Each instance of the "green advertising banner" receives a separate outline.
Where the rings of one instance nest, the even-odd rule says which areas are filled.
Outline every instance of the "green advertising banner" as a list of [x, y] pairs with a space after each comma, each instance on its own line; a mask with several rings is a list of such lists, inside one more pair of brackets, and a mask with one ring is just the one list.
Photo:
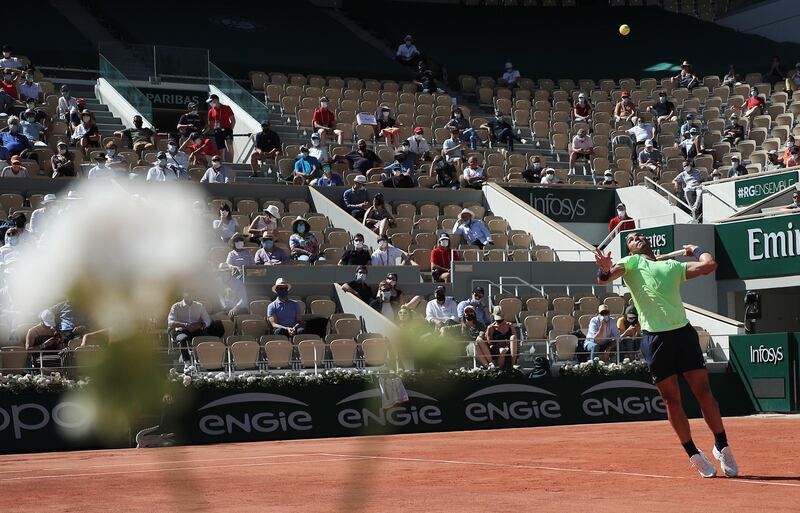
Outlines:
[[628, 252], [625, 241], [628, 234], [635, 232], [644, 235], [649, 241], [655, 255], [667, 254], [675, 250], [674, 233], [674, 229], [673, 225], [667, 225], [665, 226], [628, 230], [621, 232], [619, 237], [621, 250], [621, 255], [626, 256]]
[[507, 191], [524, 201], [556, 222], [601, 223], [607, 224], [611, 218], [615, 216], [615, 194], [613, 190], [604, 189], [550, 188], [544, 187], [506, 187]]
[[800, 274], [800, 214], [790, 214], [752, 220], [720, 224], [716, 226], [716, 249], [718, 265], [717, 279], [746, 279], [793, 275]]
[[790, 186], [798, 182], [798, 171], [789, 171], [787, 172], [739, 180], [735, 181], [735, 202], [736, 206], [747, 206], [757, 202]]
[[787, 333], [772, 333], [768, 334], [740, 335], [729, 337], [730, 357], [731, 363], [742, 378], [745, 388], [757, 411], [764, 412], [790, 412], [795, 410], [795, 400], [793, 382], [796, 362], [795, 343], [794, 335]]

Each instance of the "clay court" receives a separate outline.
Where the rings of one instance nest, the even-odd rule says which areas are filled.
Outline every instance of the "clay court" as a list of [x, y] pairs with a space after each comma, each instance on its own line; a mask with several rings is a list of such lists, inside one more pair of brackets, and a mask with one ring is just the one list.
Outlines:
[[[632, 511], [664, 512], [717, 511], [797, 511], [800, 503], [800, 460], [796, 457], [800, 438], [800, 417], [774, 416], [726, 419], [727, 429], [740, 464], [740, 478], [701, 479], [691, 467], [666, 422], [592, 425], [256, 443], [135, 450], [89, 451], [3, 456], [0, 460], [1, 511], [300, 511], [304, 512], [405, 511], [590, 511], [594, 513]], [[697, 445], [710, 454], [711, 438], [701, 420], [693, 420]]]

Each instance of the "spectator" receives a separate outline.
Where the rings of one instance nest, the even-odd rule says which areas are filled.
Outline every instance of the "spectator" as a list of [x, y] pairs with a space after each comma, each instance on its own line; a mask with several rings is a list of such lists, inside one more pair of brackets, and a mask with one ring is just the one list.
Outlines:
[[188, 150], [189, 154], [189, 161], [190, 165], [208, 166], [208, 159], [218, 155], [213, 143], [210, 139], [203, 137], [200, 132], [191, 133], [189, 138], [184, 141], [180, 148], [182, 150]]
[[4, 117], [10, 114], [13, 114], [16, 110], [16, 102], [10, 96], [0, 89], [0, 118]]
[[73, 177], [76, 175], [73, 157], [72, 153], [68, 149], [66, 142], [60, 141], [57, 145], [57, 150], [51, 158], [51, 166], [53, 170], [52, 178], [69, 177]]
[[478, 342], [486, 340], [486, 324], [478, 320], [474, 307], [468, 306], [464, 309], [464, 313], [459, 317], [461, 320], [461, 338], [469, 340], [469, 344], [467, 347], [467, 356], [475, 356], [481, 365], [489, 365], [492, 359], [483, 353], [477, 354], [477, 347]]
[[275, 246], [274, 235], [268, 231], [264, 231], [260, 239], [261, 248], [258, 249], [255, 255], [255, 265], [261, 265], [270, 266], [286, 264], [290, 261], [288, 254], [282, 248]]
[[207, 169], [200, 181], [202, 183], [230, 183], [231, 181], [227, 166], [223, 166], [221, 157], [215, 154], [212, 158], [212, 166]]
[[6, 230], [3, 240], [4, 244], [0, 249], [0, 262], [2, 271], [7, 275], [13, 272], [15, 264], [19, 261], [19, 243], [22, 242], [20, 238], [21, 232], [15, 225]]
[[262, 131], [255, 136], [255, 146], [250, 158], [250, 163], [253, 177], [259, 176], [259, 168], [264, 161], [273, 160], [281, 154], [281, 143], [279, 135], [271, 129], [271, 122], [266, 119], [261, 122]]
[[772, 171], [786, 167], [783, 162], [780, 158], [776, 150], [770, 150], [767, 155], [767, 162], [765, 167], [765, 171]]
[[659, 179], [662, 171], [662, 156], [660, 152], [653, 147], [653, 143], [651, 139], [645, 141], [644, 149], [640, 152], [638, 156], [639, 170], [651, 173], [651, 176], [656, 179]]
[[273, 334], [291, 337], [305, 332], [303, 321], [299, 318], [303, 314], [298, 303], [288, 298], [288, 294], [291, 289], [291, 284], [282, 278], [278, 278], [271, 290], [278, 296], [267, 308], [267, 319], [270, 323]]
[[10, 161], [10, 165], [3, 168], [2, 172], [0, 172], [0, 178], [28, 178], [29, 176], [26, 168], [22, 166], [22, 162], [19, 156], [16, 155], [11, 157]]
[[651, 124], [647, 123], [641, 118], [639, 118], [634, 126], [626, 131], [633, 138], [635, 145], [644, 144], [645, 141], [650, 140], [654, 137], [654, 128]]
[[672, 78], [672, 82], [679, 87], [690, 89], [700, 84], [700, 78], [694, 71], [691, 65], [687, 61], [683, 61], [680, 72]]
[[394, 219], [392, 215], [386, 206], [383, 194], [379, 193], [374, 196], [372, 205], [366, 210], [362, 224], [378, 235], [386, 235], [387, 230], [396, 226]]
[[206, 101], [209, 105], [207, 116], [207, 124], [204, 131], [208, 131], [213, 130], [215, 145], [217, 149], [217, 154], [222, 160], [224, 157], [224, 152], [227, 148], [229, 162], [233, 160], [234, 153], [233, 142], [233, 131], [236, 121], [233, 110], [230, 106], [220, 103], [218, 95], [212, 93]]
[[46, 112], [42, 106], [37, 106], [36, 100], [32, 98], [25, 99], [26, 111], [33, 111], [35, 115], [35, 121], [41, 124], [46, 130], [50, 129], [52, 121], [50, 115]]
[[790, 149], [790, 157], [786, 163], [786, 167], [794, 167], [800, 165], [800, 147], [795, 146]]
[[414, 82], [418, 87], [419, 92], [430, 94], [436, 93], [443, 94], [445, 91], [439, 88], [434, 78], [433, 73], [424, 62], [419, 61], [417, 66], [418, 70], [416, 74]]
[[618, 187], [619, 183], [615, 180], [614, 175], [612, 171], [607, 169], [604, 173], [604, 178], [600, 185]]
[[460, 181], [461, 187], [476, 189], [480, 190], [486, 182], [487, 177], [483, 168], [478, 165], [478, 160], [476, 156], [470, 156], [468, 160], [468, 166], [464, 170]]
[[[230, 269], [232, 278], [242, 283], [244, 278], [244, 268], [247, 266], [255, 266], [255, 260], [252, 252], [245, 248], [245, 240], [243, 235], [239, 233], [236, 233], [230, 238], [229, 243], [232, 249], [227, 256], [225, 264]], [[239, 285], [236, 289], [244, 289], [243, 285]]]
[[212, 221], [212, 229], [219, 239], [223, 241], [230, 241], [233, 236], [241, 230], [237, 219], [232, 216], [231, 207], [226, 203], [222, 203], [219, 210], [219, 218]]
[[585, 93], [581, 92], [578, 96], [578, 100], [575, 103], [571, 111], [571, 115], [573, 122], [581, 122], [589, 124], [591, 127], [592, 119], [592, 109], [591, 104], [587, 101]]
[[56, 207], [55, 209], [56, 198], [55, 194], [47, 194], [42, 198], [41, 206], [32, 212], [30, 222], [30, 231], [37, 236], [41, 235], [43, 229], [42, 224], [45, 218], [58, 213]]
[[2, 76], [0, 79], [0, 89], [13, 99], [18, 102], [21, 98], [15, 81], [18, 74], [9, 69], [2, 69]]
[[88, 111], [92, 122], [96, 122], [94, 114], [89, 111], [86, 106], [86, 100], [82, 98], [77, 98], [76, 100], [77, 104], [76, 108], [70, 110], [68, 122], [70, 126], [73, 131], [81, 124], [84, 111]]
[[45, 365], [45, 363], [41, 357], [41, 351], [57, 351], [63, 349], [65, 345], [62, 333], [57, 329], [55, 314], [46, 308], [39, 316], [40, 322], [27, 331], [25, 337], [25, 347], [28, 352], [33, 354], [36, 366]]
[[167, 157], [165, 152], [161, 151], [157, 153], [155, 165], [149, 169], [146, 178], [146, 182], [155, 182], [176, 181], [178, 178], [177, 173], [167, 167]]
[[403, 295], [403, 291], [397, 288], [398, 278], [397, 274], [393, 272], [388, 272], [385, 278], [386, 285], [389, 285], [391, 293], [390, 300], [392, 307], [396, 310], [404, 308], [411, 310], [415, 310], [424, 300], [423, 296], [415, 295], [407, 302], [402, 304], [401, 299]]
[[265, 232], [273, 233], [278, 227], [278, 221], [280, 218], [280, 209], [275, 205], [266, 205], [263, 210], [263, 214], [256, 216], [249, 227], [248, 230], [251, 235], [251, 241], [256, 242], [261, 238], [257, 234], [267, 233]]
[[330, 162], [327, 146], [320, 144], [320, 138], [319, 134], [315, 132], [311, 136], [311, 147], [308, 151], [310, 156], [317, 159], [321, 166]]
[[401, 64], [412, 67], [417, 65], [421, 57], [420, 53], [414, 44], [411, 35], [406, 35], [404, 39], [404, 43], [399, 46], [396, 53], [396, 58]]
[[451, 117], [444, 127], [450, 131], [455, 130], [459, 132], [459, 137], [464, 140], [470, 142], [471, 151], [477, 150], [479, 144], [484, 144], [477, 132], [477, 131], [472, 128], [468, 119], [464, 116], [463, 111], [460, 107], [454, 106], [451, 112]]
[[482, 221], [478, 219], [474, 219], [474, 213], [465, 207], [460, 213], [459, 218], [453, 228], [451, 234], [461, 234], [464, 241], [470, 245], [475, 245], [482, 249], [486, 246], [493, 244], [490, 231]]
[[454, 166], [460, 175], [463, 165], [463, 152], [466, 148], [464, 144], [460, 139], [459, 132], [456, 130], [451, 130], [451, 137], [444, 141], [442, 149], [442, 155], [444, 158], [446, 163]]
[[300, 148], [300, 152], [294, 164], [293, 173], [293, 181], [295, 185], [308, 185], [310, 181], [318, 177], [321, 170], [321, 163], [315, 158], [311, 156], [307, 147], [302, 145]]
[[728, 178], [744, 176], [748, 174], [748, 171], [745, 165], [742, 164], [739, 156], [734, 154], [731, 158], [731, 166], [728, 172]]
[[742, 112], [742, 116], [747, 117], [749, 120], [748, 126], [751, 127], [752, 123], [754, 117], [763, 114], [766, 107], [766, 101], [760, 96], [759, 96], [756, 88], [752, 87], [750, 90], [749, 96], [738, 109]]
[[594, 153], [594, 145], [592, 140], [586, 133], [585, 129], [581, 128], [573, 138], [570, 147], [570, 159], [569, 163], [570, 169], [570, 173], [574, 171], [575, 164], [578, 158], [585, 158], [589, 163]]
[[471, 297], [459, 303], [457, 307], [457, 312], [459, 317], [463, 316], [468, 308], [472, 308], [476, 315], [478, 321], [483, 324], [489, 324], [490, 320], [489, 309], [483, 301], [485, 294], [484, 287], [476, 286], [473, 290]]
[[764, 79], [768, 82], [774, 90], [776, 83], [783, 81], [786, 77], [786, 73], [785, 69], [781, 66], [780, 60], [778, 56], [773, 56], [771, 65], [769, 71], [764, 75]]
[[[721, 174], [719, 170], [720, 169], [714, 169], [711, 174], [710, 179], [712, 181], [716, 181], [721, 179]], [[705, 180], [703, 181], [707, 181], [709, 180]]]
[[128, 168], [128, 164], [126, 158], [118, 152], [117, 144], [112, 140], [107, 143], [105, 147], [106, 151], [106, 155], [108, 166], [114, 169]]
[[438, 285], [435, 289], [434, 294], [434, 298], [427, 303], [426, 310], [426, 319], [431, 325], [437, 329], [446, 326], [458, 325], [459, 319], [457, 312], [457, 303], [450, 297], [446, 296], [446, 288], [442, 285]]
[[687, 134], [689, 134], [692, 128], [697, 128], [697, 126], [694, 122], [695, 117], [694, 113], [690, 112], [686, 114], [685, 121], [679, 128], [679, 136], [683, 137]]
[[460, 177], [457, 172], [455, 166], [447, 162], [445, 158], [441, 155], [436, 155], [434, 158], [429, 171], [429, 176], [436, 179], [436, 183], [433, 187], [434, 189], [447, 187], [453, 190], [458, 190], [460, 187]]
[[322, 176], [314, 181], [312, 181], [311, 185], [315, 185], [320, 187], [339, 186], [343, 186], [344, 183], [340, 175], [336, 173], [333, 173], [329, 165], [322, 165]]
[[501, 369], [508, 369], [515, 365], [518, 352], [518, 339], [516, 328], [504, 319], [502, 307], [496, 305], [492, 312], [493, 323], [487, 326], [485, 341], [483, 339], [476, 341], [476, 356], [483, 361], [494, 361], [496, 366]]
[[603, 304], [598, 307], [598, 314], [590, 320], [589, 326], [584, 344], [584, 349], [589, 352], [590, 361], [595, 358], [596, 353], [603, 353], [602, 360], [608, 361], [611, 350], [615, 348], [620, 338], [620, 333], [615, 322], [610, 316], [608, 306]]
[[88, 153], [90, 148], [95, 147], [99, 147], [100, 137], [99, 130], [90, 111], [85, 108], [81, 113], [81, 123], [76, 126], [71, 136], [71, 141], [72, 145], [80, 148], [85, 157]]
[[673, 181], [678, 190], [683, 190], [684, 196], [687, 203], [694, 213], [698, 212], [700, 208], [699, 201], [700, 196], [699, 191], [703, 180], [700, 171], [693, 164], [692, 160], [685, 160], [683, 163], [683, 170]]
[[173, 340], [180, 348], [182, 360], [184, 364], [184, 373], [189, 372], [192, 365], [192, 358], [190, 348], [194, 337], [204, 335], [211, 322], [210, 316], [202, 304], [194, 300], [195, 296], [193, 292], [186, 290], [183, 294], [183, 300], [172, 305], [168, 317], [168, 330]]
[[314, 263], [320, 261], [325, 261], [325, 257], [320, 255], [320, 246], [316, 236], [312, 233], [310, 224], [299, 215], [292, 224], [292, 230], [293, 234], [290, 236], [289, 245], [292, 259], [305, 262]]
[[184, 179], [188, 178], [188, 157], [185, 152], [179, 150], [177, 141], [171, 137], [168, 141], [166, 154], [167, 162], [167, 166], [175, 175], [177, 179]]
[[685, 159], [693, 159], [697, 156], [703, 154], [709, 154], [715, 157], [715, 151], [712, 149], [707, 149], [704, 147], [701, 133], [698, 128], [693, 127], [689, 131], [688, 137], [685, 136], [679, 145], [681, 149], [681, 152]]
[[401, 126], [391, 114], [391, 109], [386, 106], [381, 106], [376, 114], [377, 125], [375, 125], [375, 133], [378, 138], [383, 137], [387, 146], [396, 147], [399, 143], [399, 131]]
[[800, 90], [800, 62], [796, 63], [796, 64], [794, 69], [789, 76], [788, 75], [785, 81], [785, 86], [790, 98], [793, 98], [793, 93], [798, 90]]
[[734, 86], [740, 83], [741, 79], [740, 75], [737, 72], [734, 65], [730, 64], [728, 72], [724, 76], [722, 80], [722, 85], [733, 89]]
[[42, 85], [34, 81], [34, 69], [30, 67], [24, 71], [24, 81], [18, 88], [20, 96], [20, 99], [24, 100], [33, 99], [40, 104], [44, 103], [44, 95]]
[[2, 144], [2, 139], [0, 139], [0, 161], [3, 161], [8, 162], [11, 156], [7, 148], [5, 148]]
[[357, 171], [364, 175], [371, 169], [381, 164], [381, 159], [371, 150], [367, 149], [367, 144], [365, 140], [359, 139], [357, 142], [357, 149], [342, 157], [335, 157], [334, 161], [346, 160], [350, 166], [350, 169]]
[[22, 158], [26, 158], [31, 147], [31, 143], [27, 137], [20, 131], [20, 119], [16, 116], [10, 116], [7, 121], [8, 127], [8, 131], [4, 131], [0, 132], [0, 142], [8, 151], [11, 156], [19, 156]]
[[95, 165], [88, 171], [87, 179], [112, 179], [115, 175], [114, 170], [109, 167], [105, 153], [101, 152], [94, 157]]
[[431, 160], [431, 147], [424, 136], [424, 128], [419, 126], [414, 128], [414, 134], [406, 140], [409, 144], [409, 150], [419, 158], [427, 161]]
[[351, 216], [359, 220], [363, 220], [365, 211], [370, 205], [365, 185], [367, 182], [366, 176], [359, 175], [355, 177], [353, 186], [344, 192], [343, 199], [345, 205], [345, 209], [349, 212]]
[[434, 282], [450, 283], [450, 278], [451, 262], [459, 260], [458, 255], [454, 253], [450, 246], [450, 237], [443, 232], [439, 237], [437, 245], [432, 249], [430, 258], [432, 273], [432, 278]]
[[550, 167], [545, 169], [539, 182], [542, 184], [548, 185], [561, 183], [559, 179], [555, 175], [555, 169]]
[[89, 319], [84, 315], [70, 302], [69, 297], [48, 309], [55, 315], [56, 321], [56, 326], [62, 334], [65, 344], [74, 338], [81, 337], [91, 331], [89, 327]]
[[385, 317], [389, 319], [394, 319], [395, 315], [395, 306], [392, 302], [392, 291], [391, 287], [387, 281], [381, 281], [378, 287], [378, 290], [374, 300], [370, 301], [370, 306], [374, 309], [379, 312]]
[[124, 137], [128, 142], [128, 146], [132, 148], [138, 155], [140, 164], [143, 162], [144, 152], [155, 149], [156, 145], [155, 136], [155, 132], [149, 128], [143, 126], [143, 118], [139, 115], [134, 115], [133, 120], [134, 128], [128, 128], [124, 130], [114, 132], [114, 136]]
[[512, 62], [506, 62], [504, 68], [505, 70], [501, 78], [501, 85], [505, 85], [506, 87], [513, 88], [518, 86], [518, 82], [521, 76], [519, 71], [514, 68]]
[[185, 139], [190, 138], [191, 134], [196, 133], [201, 133], [204, 128], [204, 123], [198, 112], [198, 104], [195, 102], [189, 102], [187, 106], [186, 110], [180, 117], [177, 125], [177, 129], [180, 136]]
[[623, 203], [619, 203], [616, 208], [617, 216], [613, 217], [609, 222], [608, 229], [609, 232], [614, 232], [615, 230], [618, 232], [635, 229], [635, 221], [628, 216], [626, 207]]
[[627, 122], [632, 125], [636, 124], [637, 118], [637, 110], [632, 100], [628, 91], [623, 90], [619, 102], [615, 105], [614, 114], [614, 118], [615, 122]]
[[[395, 167], [392, 171], [390, 175], [383, 174], [382, 185], [383, 187], [394, 188], [413, 188], [415, 184], [409, 170], [404, 171], [401, 167]], [[405, 158], [404, 156], [399, 158]]]
[[745, 137], [745, 130], [743, 125], [739, 123], [738, 116], [734, 112], [730, 116], [730, 123], [723, 128], [722, 141], [728, 142], [733, 147], [737, 146], [740, 141]]
[[784, 208], [787, 210], [793, 210], [800, 209], [800, 192], [796, 191], [792, 193], [792, 202]]
[[642, 336], [641, 326], [638, 321], [638, 313], [635, 307], [631, 305], [625, 309], [625, 315], [617, 318], [617, 328], [620, 333], [620, 340], [619, 345], [621, 353], [621, 358], [629, 358], [632, 360], [637, 358], [637, 354], [639, 350]]
[[[368, 265], [359, 265], [357, 269], [355, 279], [341, 285], [344, 291], [357, 296], [364, 302], [368, 304], [376, 297], [371, 287], [366, 282], [368, 275]], [[387, 290], [390, 290], [387, 285]]]
[[543, 167], [540, 155], [535, 155], [530, 158], [530, 163], [526, 169], [522, 173], [523, 178], [530, 183], [539, 183], [541, 182]]
[[401, 264], [409, 264], [409, 259], [406, 252], [390, 244], [387, 235], [381, 235], [378, 239], [378, 248], [372, 253], [371, 261], [373, 266], [393, 266], [398, 265], [398, 261], [399, 259]]
[[658, 101], [655, 105], [648, 107], [648, 111], [653, 113], [655, 117], [655, 123], [657, 127], [660, 127], [663, 122], [672, 122], [677, 120], [676, 111], [674, 103], [668, 100], [668, 97], [666, 91], [660, 91], [658, 94]]
[[525, 145], [528, 142], [524, 139], [522, 139], [514, 133], [512, 126], [507, 122], [500, 111], [496, 111], [494, 119], [480, 126], [489, 130], [490, 138], [491, 142], [495, 144], [499, 143], [506, 144], [509, 152], [514, 152], [514, 141], [518, 141]]
[[353, 248], [349, 248], [344, 251], [338, 265], [370, 265], [372, 259], [371, 254], [365, 244], [364, 236], [358, 232], [353, 239]]
[[328, 98], [324, 96], [320, 98], [320, 107], [315, 110], [312, 117], [313, 128], [319, 133], [321, 144], [326, 144], [327, 137], [334, 135], [337, 137], [337, 143], [342, 145], [342, 140], [343, 134], [342, 130], [336, 129], [336, 119], [334, 113], [328, 108], [329, 102]]
[[796, 146], [794, 137], [792, 134], [788, 134], [783, 155], [783, 161], [785, 165], [786, 165], [791, 157], [791, 153], [792, 149]]
[[71, 95], [69, 87], [66, 85], [62, 85], [60, 89], [61, 95], [58, 101], [57, 110], [58, 118], [67, 123], [70, 123], [70, 112], [78, 109], [77, 103], [77, 99]]
[[395, 151], [393, 155], [393, 162], [384, 167], [384, 171], [381, 175], [385, 178], [392, 175], [392, 171], [398, 170], [402, 172], [407, 172], [413, 170], [413, 156], [409, 158], [409, 152]]
[[0, 69], [5, 69], [16, 70], [22, 68], [22, 63], [19, 58], [12, 56], [12, 48], [8, 45], [3, 45], [2, 50], [2, 59], [0, 59]]

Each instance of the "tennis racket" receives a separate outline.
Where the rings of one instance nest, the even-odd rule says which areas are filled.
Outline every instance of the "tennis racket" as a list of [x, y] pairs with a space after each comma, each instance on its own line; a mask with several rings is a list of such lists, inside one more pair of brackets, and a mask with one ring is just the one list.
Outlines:
[[676, 258], [680, 256], [685, 256], [685, 250], [683, 249], [678, 249], [680, 250], [676, 250], [669, 253], [659, 255], [655, 258], [658, 260], [664, 260], [669, 259]]

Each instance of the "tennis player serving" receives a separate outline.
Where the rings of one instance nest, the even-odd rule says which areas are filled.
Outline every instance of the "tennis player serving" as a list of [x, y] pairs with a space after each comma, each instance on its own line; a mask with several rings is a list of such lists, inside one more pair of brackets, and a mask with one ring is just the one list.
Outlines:
[[655, 384], [666, 406], [669, 421], [690, 459], [690, 463], [705, 478], [716, 476], [716, 467], [693, 443], [689, 422], [681, 403], [678, 375], [683, 375], [700, 405], [704, 419], [714, 436], [713, 454], [728, 477], [735, 477], [739, 471], [727, 439], [718, 405], [711, 391], [704, 357], [700, 348], [698, 335], [687, 319], [680, 293], [681, 282], [714, 272], [717, 266], [712, 254], [698, 246], [684, 245], [684, 256], [695, 256], [698, 261], [685, 263], [674, 260], [657, 260], [647, 238], [639, 233], [631, 233], [625, 238], [629, 254], [613, 265], [610, 253], [604, 255], [600, 249], [596, 250], [595, 257], [598, 268], [598, 283], [602, 284], [623, 277], [636, 305], [643, 334], [641, 348]]

